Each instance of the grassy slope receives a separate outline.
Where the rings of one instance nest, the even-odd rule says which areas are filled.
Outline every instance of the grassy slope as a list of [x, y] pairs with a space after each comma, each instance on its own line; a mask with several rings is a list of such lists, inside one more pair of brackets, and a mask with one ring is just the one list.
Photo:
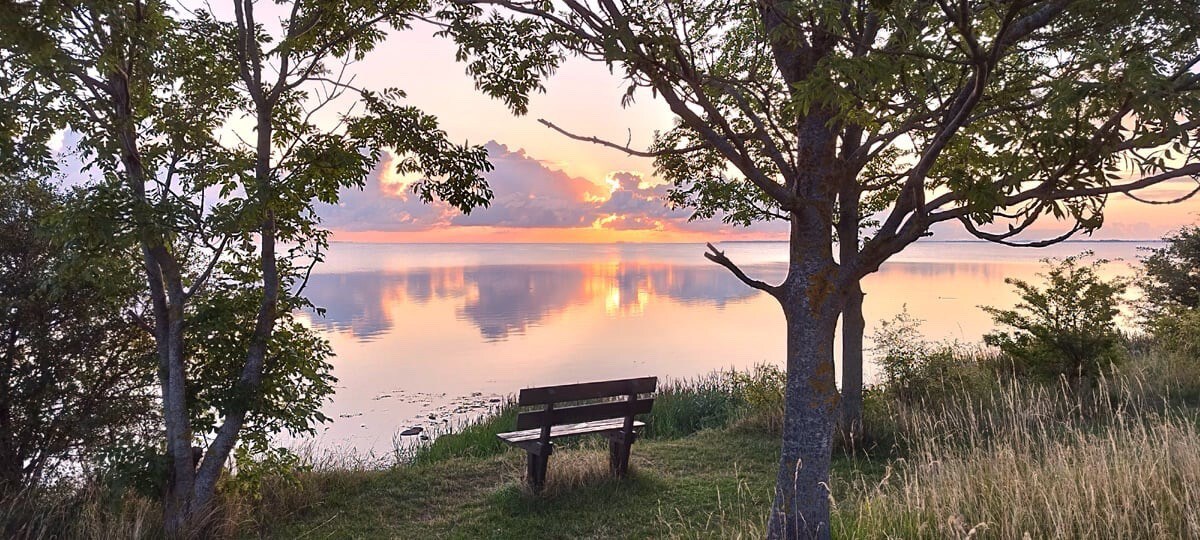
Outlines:
[[[642, 441], [634, 446], [632, 475], [622, 482], [607, 477], [606, 453], [597, 447], [560, 450], [551, 458], [547, 493], [541, 497], [530, 496], [519, 486], [525, 454], [516, 450], [485, 458], [455, 458], [428, 464], [355, 474], [325, 473], [318, 480], [326, 491], [318, 504], [273, 526], [270, 534], [280, 538], [407, 538], [419, 532], [423, 537], [474, 538], [640, 538], [662, 536], [727, 536], [735, 526], [743, 533], [747, 521], [760, 523], [771, 496], [778, 453], [777, 437], [747, 430], [707, 430], [683, 439]], [[837, 462], [839, 476], [850, 476], [855, 463]]]

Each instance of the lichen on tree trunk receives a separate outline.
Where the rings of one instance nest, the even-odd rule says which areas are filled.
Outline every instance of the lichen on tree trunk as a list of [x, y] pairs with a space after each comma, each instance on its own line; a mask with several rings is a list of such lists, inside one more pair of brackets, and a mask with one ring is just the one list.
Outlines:
[[813, 249], [793, 256], [788, 275], [777, 296], [785, 313], [787, 333], [787, 376], [782, 447], [775, 498], [768, 529], [770, 538], [830, 538], [830, 505], [828, 483], [835, 420], [840, 409], [833, 355], [835, 330], [845, 293], [838, 279], [838, 269], [828, 250]]

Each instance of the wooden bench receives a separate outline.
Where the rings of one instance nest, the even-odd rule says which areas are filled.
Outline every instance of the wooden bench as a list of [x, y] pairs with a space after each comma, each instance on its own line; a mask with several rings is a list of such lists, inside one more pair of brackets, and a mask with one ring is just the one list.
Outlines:
[[[548, 460], [553, 451], [552, 439], [583, 434], [601, 434], [609, 439], [609, 459], [611, 472], [620, 477], [626, 476], [628, 467], [630, 448], [636, 437], [636, 430], [646, 424], [634, 419], [635, 415], [649, 413], [654, 401], [654, 397], [638, 397], [642, 394], [651, 394], [656, 390], [657, 377], [638, 378], [521, 389], [518, 400], [518, 407], [542, 406], [537, 410], [518, 413], [516, 431], [497, 434], [501, 440], [527, 451], [526, 481], [535, 493], [540, 491], [545, 484]], [[602, 399], [607, 401], [579, 405], [555, 406], [559, 404]]]

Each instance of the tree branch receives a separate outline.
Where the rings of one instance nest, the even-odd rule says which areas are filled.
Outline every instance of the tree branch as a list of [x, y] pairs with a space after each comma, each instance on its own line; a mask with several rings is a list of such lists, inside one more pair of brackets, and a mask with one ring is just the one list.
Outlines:
[[566, 131], [566, 130], [544, 119], [538, 119], [539, 123], [569, 138], [580, 141], [587, 142], [619, 150], [633, 156], [652, 158], [656, 158], [664, 155], [683, 154], [701, 150], [712, 146], [709, 144], [700, 144], [682, 148], [657, 151], [649, 151], [639, 150], [632, 148], [627, 145], [623, 145], [591, 136], [585, 136]]
[[725, 267], [739, 279], [749, 286], [766, 292], [777, 298], [779, 297], [780, 291], [779, 287], [770, 285], [764, 282], [750, 278], [734, 263], [721, 251], [716, 248], [710, 243], [705, 243], [710, 252], [703, 253], [706, 258]]

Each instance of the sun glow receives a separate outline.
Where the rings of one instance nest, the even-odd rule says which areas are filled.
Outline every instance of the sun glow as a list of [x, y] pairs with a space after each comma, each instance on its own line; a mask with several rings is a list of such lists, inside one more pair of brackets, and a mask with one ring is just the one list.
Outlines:
[[615, 282], [610, 285], [605, 298], [605, 312], [609, 315], [615, 315], [620, 312], [621, 296], [619, 287]]
[[397, 160], [398, 158], [390, 154], [386, 154], [380, 164], [381, 169], [380, 180], [380, 185], [386, 193], [393, 195], [400, 195], [406, 192], [406, 188], [413, 183], [421, 179], [421, 175], [416, 173], [399, 173], [396, 169]]

